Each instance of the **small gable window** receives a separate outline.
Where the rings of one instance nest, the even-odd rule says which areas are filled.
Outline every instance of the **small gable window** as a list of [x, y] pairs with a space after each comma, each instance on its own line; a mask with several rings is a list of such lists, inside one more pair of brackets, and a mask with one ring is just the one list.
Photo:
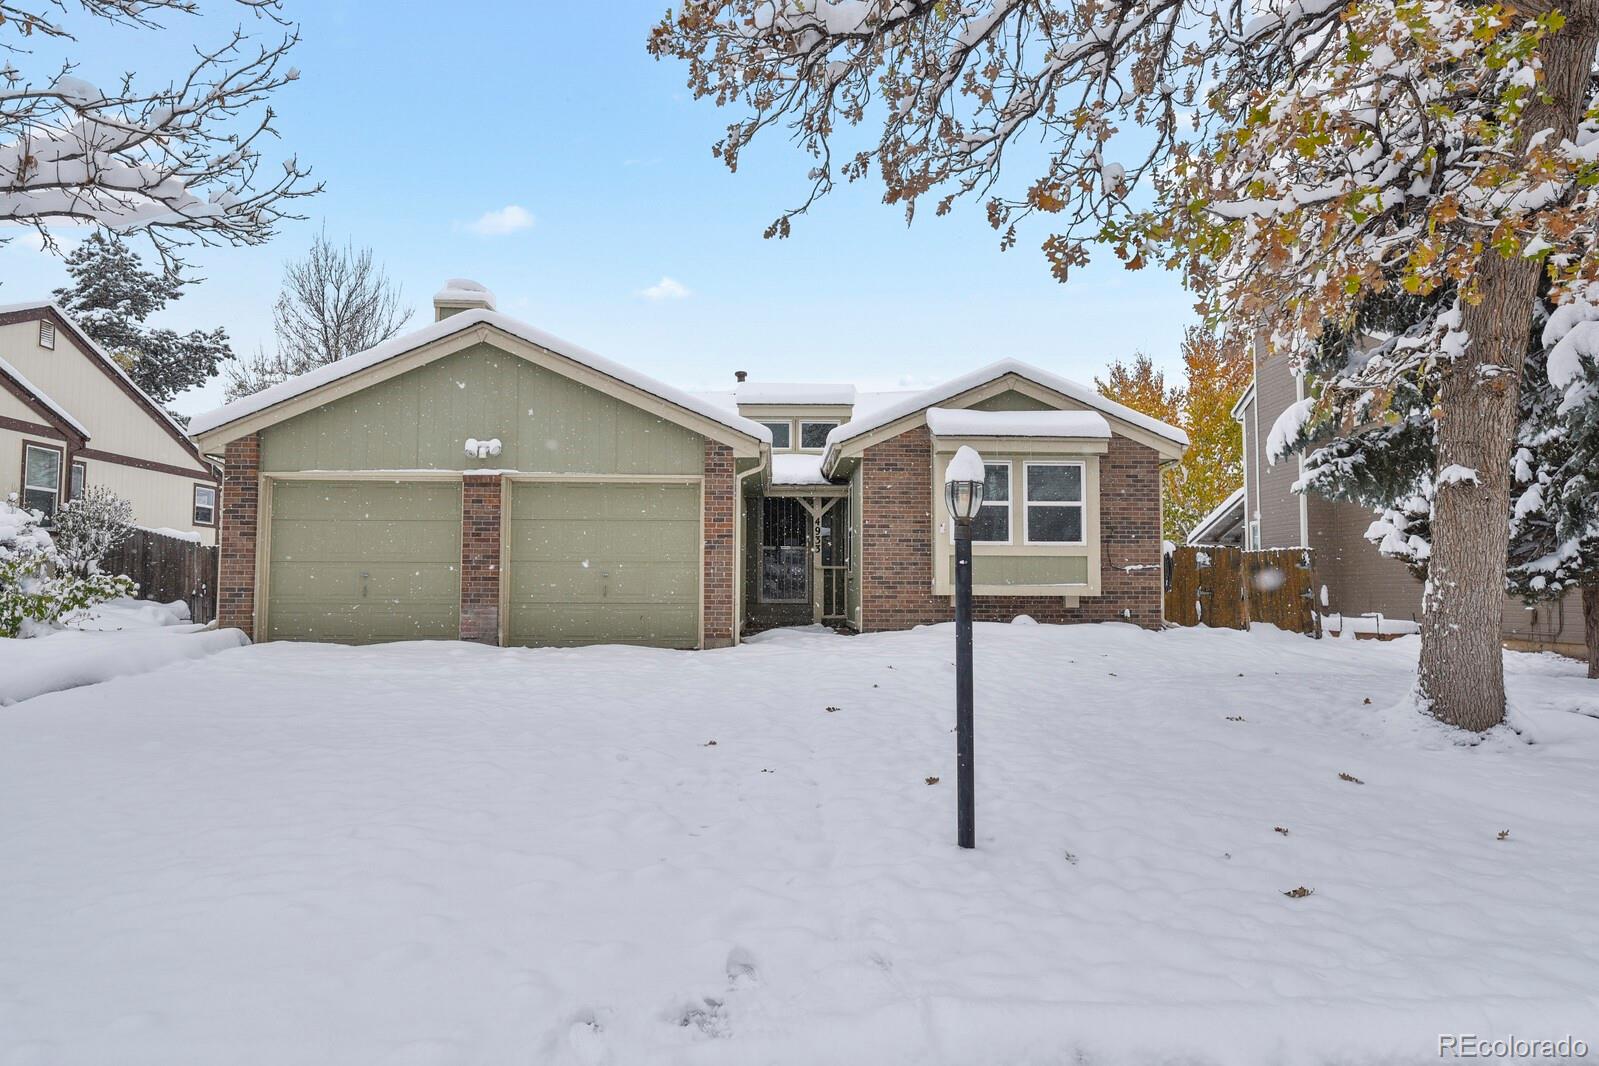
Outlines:
[[193, 521], [195, 525], [211, 526], [216, 524], [216, 510], [217, 492], [214, 486], [196, 484], [194, 488]]
[[53, 350], [56, 346], [56, 329], [54, 324], [47, 321], [40, 321], [39, 326], [39, 343], [40, 347]]

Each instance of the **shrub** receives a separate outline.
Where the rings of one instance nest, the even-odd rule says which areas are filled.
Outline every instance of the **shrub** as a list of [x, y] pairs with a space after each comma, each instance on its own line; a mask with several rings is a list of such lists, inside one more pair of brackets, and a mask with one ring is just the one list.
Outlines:
[[49, 626], [72, 613], [116, 597], [132, 595], [137, 587], [131, 578], [93, 572], [75, 573], [62, 559], [48, 532], [40, 526], [38, 513], [19, 509], [9, 502], [0, 502], [0, 637], [15, 637], [23, 633], [28, 622]]
[[111, 550], [124, 541], [132, 531], [132, 504], [104, 486], [89, 486], [81, 495], [61, 508], [55, 517], [51, 533], [60, 565], [77, 576], [87, 577], [96, 573], [99, 564]]

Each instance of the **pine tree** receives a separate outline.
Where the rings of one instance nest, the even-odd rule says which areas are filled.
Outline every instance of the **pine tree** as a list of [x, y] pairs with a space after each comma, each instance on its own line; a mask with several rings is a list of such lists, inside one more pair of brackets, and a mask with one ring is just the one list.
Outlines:
[[74, 284], [54, 291], [54, 296], [91, 338], [108, 351], [147, 395], [161, 405], [214, 376], [223, 362], [234, 357], [223, 328], [181, 334], [169, 329], [145, 327], [145, 320], [182, 296], [185, 281], [173, 274], [148, 271], [137, 254], [118, 236], [95, 232], [66, 257], [66, 266]]

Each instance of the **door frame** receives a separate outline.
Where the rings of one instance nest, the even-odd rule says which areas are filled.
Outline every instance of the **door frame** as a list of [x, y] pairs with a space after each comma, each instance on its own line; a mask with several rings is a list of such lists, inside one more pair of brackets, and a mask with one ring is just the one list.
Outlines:
[[705, 501], [704, 476], [702, 472], [694, 474], [596, 474], [574, 473], [515, 473], [502, 475], [501, 502], [499, 617], [498, 644], [502, 647], [507, 646], [510, 605], [510, 571], [509, 540], [507, 527], [515, 486], [523, 483], [542, 484], [692, 485], [696, 487], [698, 495], [697, 603], [695, 649], [704, 649], [705, 597]]
[[[464, 481], [460, 471], [262, 471], [258, 475], [255, 558], [255, 592], [252, 616], [256, 643], [269, 642], [268, 618], [272, 516], [272, 489], [275, 481], [324, 481], [345, 482], [358, 481], [399, 483], [420, 482], [459, 482], [464, 494]], [[464, 516], [464, 498], [461, 511]]]

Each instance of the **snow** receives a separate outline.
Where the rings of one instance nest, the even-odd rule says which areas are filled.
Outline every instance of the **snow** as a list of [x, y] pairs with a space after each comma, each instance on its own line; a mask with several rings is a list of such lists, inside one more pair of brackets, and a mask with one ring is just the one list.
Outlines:
[[812, 453], [773, 453], [772, 458], [772, 469], [771, 482], [776, 485], [823, 485], [831, 483], [821, 473], [821, 455]]
[[734, 392], [735, 403], [744, 405], [853, 406], [856, 396], [855, 386], [848, 384], [772, 383], [746, 381], [738, 385]]
[[1310, 417], [1315, 403], [1314, 398], [1304, 398], [1290, 405], [1276, 418], [1268, 435], [1267, 444], [1267, 456], [1270, 463], [1280, 462], [1288, 453], [1292, 442], [1297, 440]]
[[934, 408], [927, 409], [926, 416], [930, 431], [936, 436], [1007, 437], [1062, 437], [1108, 439], [1111, 435], [1109, 423], [1098, 413], [1091, 411], [993, 411]]
[[687, 393], [549, 334], [515, 318], [490, 309], [473, 308], [452, 315], [359, 353], [316, 369], [193, 418], [188, 431], [195, 436], [204, 434], [416, 349], [479, 326], [490, 326], [663, 400], [763, 442], [770, 443], [771, 432], [760, 423], [741, 417], [702, 397]]
[[619, 647], [531, 651], [431, 642], [359, 648], [271, 642], [27, 702], [0, 714], [0, 858], [0, 1060], [69, 1066], [379, 1064], [1033, 1064], [1243, 1066], [1436, 1061], [1437, 1033], [1584, 1035], [1598, 1012], [1599, 868], [1599, 695], [1578, 664], [1552, 656], [1506, 655], [1514, 724], [1471, 746], [1408, 706], [1418, 642], [1315, 641], [1274, 631], [977, 624], [977, 850], [955, 848], [952, 626], [856, 637], [786, 632], [720, 652], [681, 653]]
[[922, 391], [882, 404], [869, 413], [857, 411], [852, 420], [830, 431], [827, 451], [829, 455], [844, 443], [902, 418], [939, 404], [1009, 374], [1013, 374], [1068, 397], [1089, 407], [1184, 446], [1189, 442], [1185, 432], [1106, 398], [1088, 387], [1014, 359], [1005, 359], [990, 364]]
[[947, 466], [945, 477], [946, 484], [953, 482], [984, 482], [986, 477], [985, 468], [981, 455], [974, 449], [969, 446], [962, 446], [956, 452]]
[[1457, 464], [1449, 464], [1442, 469], [1437, 476], [1435, 484], [1440, 488], [1447, 485], [1466, 483], [1476, 483], [1479, 479], [1478, 470]]
[[200, 658], [250, 642], [238, 629], [216, 629], [192, 623], [187, 606], [182, 601], [167, 604], [123, 598], [98, 605], [67, 621], [67, 629], [44, 630], [42, 635], [24, 638], [0, 638], [0, 707], [53, 692], [103, 682], [113, 678], [156, 670], [173, 663]]
[[41, 389], [33, 384], [14, 366], [0, 357], [0, 374], [10, 378], [25, 392], [32, 396], [80, 434], [85, 440], [89, 439], [89, 431], [80, 421]]
[[200, 543], [203, 539], [198, 532], [190, 530], [183, 530], [167, 527], [146, 527], [140, 526], [139, 528], [147, 532], [174, 539], [195, 543]]
[[[1420, 623], [1409, 619], [1390, 619], [1377, 611], [1353, 617], [1334, 612], [1321, 614], [1321, 623], [1324, 632], [1333, 635], [1344, 635], [1352, 637], [1358, 634], [1392, 636], [1411, 635], [1420, 633]], [[1324, 597], [1322, 605], [1327, 606]]]
[[434, 297], [435, 304], [450, 304], [469, 303], [492, 310], [497, 306], [494, 294], [485, 286], [471, 279], [455, 278], [447, 280], [444, 286]]

